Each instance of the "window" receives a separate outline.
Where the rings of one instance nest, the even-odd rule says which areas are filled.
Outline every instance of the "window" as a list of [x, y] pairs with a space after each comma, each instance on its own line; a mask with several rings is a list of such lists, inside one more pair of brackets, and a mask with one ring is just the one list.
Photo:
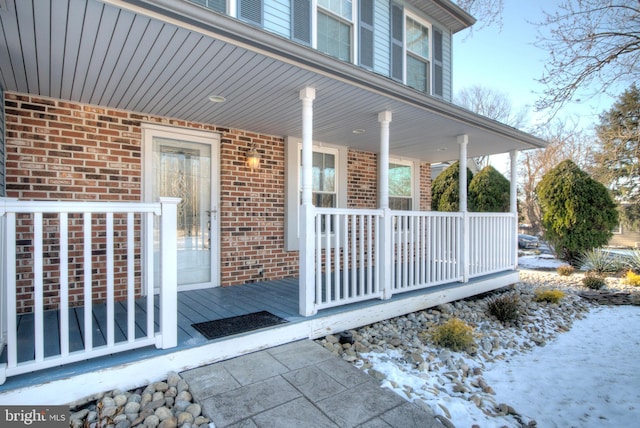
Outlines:
[[407, 15], [406, 20], [406, 83], [407, 85], [423, 92], [430, 93], [430, 66], [430, 35], [429, 37], [430, 30], [427, 26], [423, 25]]
[[[337, 196], [336, 185], [336, 154], [330, 152], [314, 150], [313, 154], [312, 171], [312, 195], [313, 205], [317, 207], [330, 208], [336, 207]], [[300, 169], [302, 166], [302, 157], [300, 153]], [[302, 181], [300, 173], [300, 190], [302, 187]]]
[[[314, 145], [312, 159], [312, 201], [315, 206], [329, 208], [343, 208], [347, 206], [347, 192], [348, 148], [344, 146]], [[285, 141], [285, 187], [286, 191], [285, 204], [285, 247], [287, 251], [299, 250], [299, 228], [300, 222], [301, 188], [302, 143], [299, 138], [287, 137]]]
[[352, 33], [353, 5], [351, 0], [318, 0], [317, 23], [317, 49], [323, 52], [345, 61], [351, 61], [352, 41]]
[[195, 3], [203, 6], [207, 8], [218, 12], [225, 13], [226, 11], [226, 0], [189, 0], [193, 3]]
[[405, 12], [400, 5], [392, 3], [390, 18], [390, 58], [391, 64], [390, 77], [420, 91], [442, 97], [444, 93], [443, 42], [443, 32], [437, 29], [432, 29], [431, 24]]
[[412, 163], [406, 163], [389, 163], [389, 207], [393, 210], [413, 210], [413, 172]]

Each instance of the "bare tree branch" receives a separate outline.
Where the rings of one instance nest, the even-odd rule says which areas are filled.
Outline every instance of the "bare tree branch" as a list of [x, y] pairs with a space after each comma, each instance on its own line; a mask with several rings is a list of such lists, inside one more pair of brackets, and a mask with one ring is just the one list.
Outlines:
[[[540, 30], [536, 45], [549, 53], [550, 60], [540, 81], [546, 88], [541, 99], [536, 104], [537, 110], [550, 110], [552, 116], [564, 105], [576, 97], [579, 92], [590, 98], [598, 93], [606, 93], [614, 85], [636, 82], [639, 75], [638, 61], [640, 60], [640, 2], [634, 0], [563, 0], [554, 12], [545, 12], [545, 20], [539, 24]], [[591, 85], [598, 86], [586, 93]]]

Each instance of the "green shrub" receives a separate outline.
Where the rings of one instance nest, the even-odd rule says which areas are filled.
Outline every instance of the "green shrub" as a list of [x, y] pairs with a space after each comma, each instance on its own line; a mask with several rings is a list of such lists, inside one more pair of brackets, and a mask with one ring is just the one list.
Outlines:
[[604, 278], [602, 276], [592, 272], [588, 272], [585, 276], [582, 281], [584, 286], [594, 290], [598, 290], [605, 286], [606, 283]]
[[557, 271], [558, 275], [563, 276], [568, 276], [572, 275], [575, 271], [574, 267], [570, 265], [562, 265], [557, 268]]
[[468, 188], [468, 196], [469, 210], [475, 212], [508, 212], [510, 209], [510, 182], [499, 172], [493, 166], [487, 166], [478, 173], [473, 176]]
[[[431, 190], [432, 194], [432, 210], [436, 211], [455, 212], [459, 210], [459, 162], [455, 162], [438, 175], [433, 181]], [[467, 167], [467, 189], [470, 184], [473, 177], [472, 173]]]
[[640, 274], [640, 250], [634, 250], [628, 258], [626, 262], [626, 266], [632, 271], [637, 274]]
[[593, 179], [570, 160], [565, 160], [549, 171], [542, 179], [536, 188], [542, 214], [542, 224], [544, 231], [544, 236], [559, 258], [569, 263], [575, 267], [579, 266], [580, 257], [584, 252], [607, 244], [612, 235], [612, 230], [618, 223], [618, 214], [616, 206], [607, 188], [602, 184]]
[[431, 334], [431, 338], [436, 345], [448, 348], [454, 351], [472, 351], [475, 346], [475, 342], [473, 328], [458, 318], [454, 318], [441, 325], [437, 326]]
[[626, 275], [624, 282], [627, 284], [634, 286], [640, 286], [640, 274], [637, 274], [631, 270], [629, 270]]
[[566, 295], [563, 291], [555, 289], [536, 289], [535, 294], [534, 301], [539, 302], [558, 303]]
[[502, 295], [489, 300], [488, 305], [488, 312], [502, 322], [516, 321], [520, 315], [520, 303], [517, 295]]
[[609, 251], [601, 249], [593, 249], [584, 252], [580, 258], [580, 262], [582, 269], [602, 275], [609, 273], [613, 273], [617, 272], [622, 268], [622, 264], [621, 260]]

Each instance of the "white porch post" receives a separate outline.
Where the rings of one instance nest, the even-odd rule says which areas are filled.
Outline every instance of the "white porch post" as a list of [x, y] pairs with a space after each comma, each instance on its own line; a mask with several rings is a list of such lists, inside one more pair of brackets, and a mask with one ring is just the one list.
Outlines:
[[517, 237], [518, 233], [518, 217], [517, 194], [517, 157], [518, 151], [513, 149], [510, 153], [510, 210], [514, 217], [514, 238], [512, 243], [513, 253], [512, 257], [514, 270], [518, 268], [518, 241]]
[[378, 186], [379, 200], [378, 204], [380, 209], [383, 210], [382, 228], [379, 232], [381, 254], [376, 254], [377, 262], [380, 267], [380, 280], [382, 284], [377, 285], [383, 292], [382, 298], [387, 299], [391, 298], [393, 293], [392, 280], [392, 265], [394, 261], [393, 253], [391, 245], [392, 221], [391, 216], [391, 211], [389, 207], [389, 165], [390, 123], [392, 119], [392, 112], [388, 111], [379, 112], [378, 119], [380, 126], [379, 174], [379, 181]]
[[461, 262], [462, 270], [463, 282], [468, 282], [469, 276], [469, 221], [467, 211], [467, 156], [468, 134], [457, 136], [457, 141], [459, 145], [459, 212], [463, 213], [462, 230], [462, 238], [461, 242], [462, 246], [460, 264]]
[[313, 129], [313, 102], [315, 98], [315, 89], [308, 87], [300, 90], [300, 99], [302, 103], [302, 202], [300, 209], [300, 249], [299, 253], [300, 263], [299, 292], [299, 311], [302, 316], [313, 316], [317, 311], [314, 304], [315, 278], [315, 243], [314, 208], [312, 202], [312, 183]]
[[[160, 311], [160, 321], [161, 341], [156, 343], [156, 347], [164, 349], [171, 348], [177, 346], [177, 229], [177, 206], [182, 198], [160, 197], [161, 206], [160, 237], [160, 247], [161, 280], [159, 301]], [[153, 269], [153, 266], [147, 266], [146, 269]]]

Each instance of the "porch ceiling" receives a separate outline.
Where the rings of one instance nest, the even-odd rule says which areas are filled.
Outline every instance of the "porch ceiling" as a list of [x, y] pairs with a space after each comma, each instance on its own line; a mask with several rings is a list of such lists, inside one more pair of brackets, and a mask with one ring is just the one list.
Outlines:
[[[0, 83], [5, 90], [86, 103], [279, 136], [301, 137], [301, 104], [298, 91], [307, 86], [316, 88], [314, 107], [314, 140], [377, 152], [379, 143], [378, 113], [388, 109], [394, 114], [390, 130], [392, 155], [439, 162], [458, 158], [457, 135], [469, 134], [469, 157], [544, 146], [544, 142], [532, 136], [408, 88], [384, 77], [319, 53], [314, 50], [187, 2], [163, 0], [148, 2], [141, 0], [58, 0], [54, 2], [19, 0], [0, 0]], [[223, 95], [227, 101], [218, 105], [209, 101], [209, 95]], [[353, 129], [364, 129], [366, 133], [354, 134]]]

